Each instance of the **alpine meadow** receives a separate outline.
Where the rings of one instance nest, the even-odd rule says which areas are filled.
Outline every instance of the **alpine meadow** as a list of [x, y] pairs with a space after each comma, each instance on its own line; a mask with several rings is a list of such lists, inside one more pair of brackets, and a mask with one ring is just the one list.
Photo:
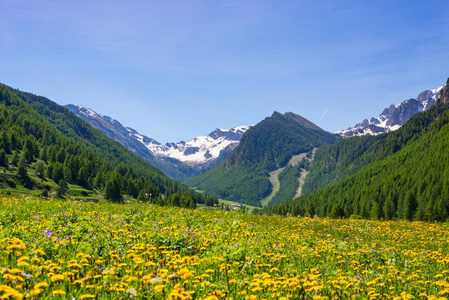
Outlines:
[[413, 1], [248, 1], [102, 1], [2, 0], [0, 10], [0, 299], [23, 300], [148, 300], [449, 300], [449, 35], [448, 0]]

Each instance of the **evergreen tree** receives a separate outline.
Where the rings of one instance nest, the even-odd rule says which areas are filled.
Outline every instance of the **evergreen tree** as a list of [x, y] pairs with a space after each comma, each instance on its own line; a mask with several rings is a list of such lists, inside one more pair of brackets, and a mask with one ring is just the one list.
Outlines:
[[47, 162], [48, 162], [48, 149], [46, 145], [41, 149], [39, 156], [40, 160]]
[[405, 210], [406, 218], [411, 221], [412, 220], [413, 220], [415, 213], [417, 209], [418, 204], [414, 194], [412, 193], [414, 192], [409, 191], [406, 196], [405, 201]]
[[399, 197], [397, 211], [397, 215], [399, 219], [406, 219], [405, 201], [403, 194], [402, 193]]
[[0, 166], [7, 167], [8, 167], [8, 158], [4, 149], [0, 149]]
[[170, 198], [170, 204], [173, 206], [180, 206], [181, 202], [180, 204], [180, 197], [178, 193], [174, 193], [176, 194], [172, 194], [169, 198]]
[[381, 208], [378, 202], [375, 201], [372, 206], [370, 213], [370, 218], [373, 220], [379, 220], [382, 216], [381, 212]]
[[61, 179], [58, 184], [57, 191], [56, 189], [57, 195], [57, 197], [62, 199], [67, 192], [68, 190], [68, 186], [67, 182], [63, 179]]
[[23, 179], [25, 179], [27, 176], [27, 161], [25, 157], [26, 156], [21, 156], [20, 160], [19, 161], [17, 172], [17, 176], [18, 175]]
[[18, 143], [16, 135], [14, 132], [12, 132], [10, 138], [11, 144], [11, 148], [13, 149], [17, 149]]
[[185, 207], [192, 209], [196, 208], [196, 204], [194, 200], [193, 199], [189, 197], [188, 200], [188, 205]]
[[146, 197], [144, 190], [141, 190], [139, 193], [138, 198], [137, 196], [137, 200], [144, 202], [146, 202], [148, 199]]
[[385, 202], [383, 208], [385, 220], [392, 220], [395, 216], [395, 209], [394, 204], [390, 197], [388, 197]]
[[345, 215], [343, 207], [341, 207], [341, 205], [337, 203], [338, 204], [334, 204], [331, 211], [328, 216], [331, 218], [341, 218], [345, 217]]
[[109, 180], [106, 182], [105, 191], [104, 189], [105, 198], [110, 200], [114, 202], [118, 202], [122, 200], [120, 187], [121, 187], [119, 180], [116, 178], [114, 178]]
[[55, 182], [59, 182], [62, 179], [64, 179], [63, 165], [61, 163], [57, 162], [53, 164], [52, 165], [52, 177], [51, 177]]
[[6, 154], [11, 154], [11, 142], [9, 137], [5, 131], [3, 131], [1, 137], [1, 139], [3, 143], [3, 149], [5, 150]]
[[27, 162], [27, 163], [31, 163], [32, 162], [32, 158], [30, 153], [28, 149], [26, 148], [24, 148], [21, 153], [21, 156], [25, 158]]
[[63, 166], [63, 176], [65, 181], [67, 182], [71, 182], [73, 181], [72, 178], [72, 173], [69, 167], [65, 166]]
[[45, 175], [45, 163], [42, 161], [41, 161], [37, 163], [35, 168], [35, 172], [36, 176], [37, 176], [41, 178], [43, 178]]
[[19, 157], [18, 152], [19, 151], [15, 150], [11, 159], [11, 164], [15, 166], [17, 166], [17, 165], [19, 161]]
[[78, 184], [84, 187], [87, 187], [87, 176], [86, 171], [84, 167], [81, 167], [79, 170], [77, 178]]

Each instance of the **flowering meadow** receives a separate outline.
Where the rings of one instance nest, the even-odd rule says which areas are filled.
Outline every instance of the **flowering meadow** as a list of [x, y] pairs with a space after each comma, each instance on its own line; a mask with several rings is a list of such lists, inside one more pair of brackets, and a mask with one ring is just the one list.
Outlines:
[[449, 294], [449, 224], [415, 222], [348, 220], [253, 215], [241, 212], [229, 212], [200, 209], [193, 210], [157, 206], [142, 203], [120, 204], [10, 198], [1, 198], [0, 203], [0, 299], [269, 299], [446, 299]]

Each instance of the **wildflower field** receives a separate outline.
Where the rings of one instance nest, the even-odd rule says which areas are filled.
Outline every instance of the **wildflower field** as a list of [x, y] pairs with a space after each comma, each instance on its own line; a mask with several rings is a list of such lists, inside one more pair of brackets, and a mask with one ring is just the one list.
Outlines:
[[192, 210], [156, 206], [141, 203], [127, 204], [92, 203], [35, 199], [2, 198], [0, 202], [0, 299], [277, 299], [445, 299], [449, 294], [449, 225], [437, 223], [322, 219], [257, 215], [201, 209]]

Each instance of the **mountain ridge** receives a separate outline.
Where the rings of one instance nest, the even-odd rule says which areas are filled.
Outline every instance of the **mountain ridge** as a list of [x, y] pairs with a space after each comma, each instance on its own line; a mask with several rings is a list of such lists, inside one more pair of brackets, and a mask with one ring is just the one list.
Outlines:
[[[56, 188], [56, 194], [61, 197], [70, 190], [73, 196], [80, 192], [83, 196], [91, 195], [93, 199], [99, 200], [96, 195], [101, 194], [107, 199], [116, 202], [123, 202], [124, 196], [154, 203], [188, 207], [194, 207], [196, 201], [205, 202], [204, 196], [165, 175], [162, 171], [133, 154], [121, 144], [112, 140], [65, 108], [44, 97], [25, 92], [0, 84], [0, 133], [1, 138], [0, 147], [3, 153], [2, 170], [3, 177], [1, 186], [5, 177], [13, 184], [8, 185], [17, 192], [15, 180], [19, 181], [28, 192], [37, 191], [44, 197], [48, 197], [49, 191]], [[186, 202], [175, 201], [181, 196]], [[73, 190], [68, 184], [77, 185]], [[27, 174], [34, 169], [35, 174]], [[11, 163], [9, 158], [5, 155], [11, 155]]]
[[438, 99], [444, 86], [444, 85], [435, 89], [422, 91], [416, 98], [411, 98], [403, 101], [397, 105], [393, 104], [383, 110], [381, 114], [377, 117], [373, 117], [369, 119], [365, 119], [360, 123], [346, 129], [340, 130], [334, 133], [344, 138], [348, 138], [354, 136], [375, 135], [396, 130], [400, 128], [410, 117], [419, 112], [426, 111], [437, 102]]
[[[445, 221], [449, 216], [449, 187], [448, 183], [449, 173], [449, 154], [447, 150], [449, 138], [449, 97], [449, 89], [445, 88], [444, 93], [439, 101], [428, 110], [415, 115], [398, 130], [379, 136], [369, 136], [349, 138], [335, 144], [328, 148], [341, 147], [330, 154], [329, 158], [337, 161], [336, 157], [347, 152], [349, 160], [342, 168], [347, 169], [354, 166], [351, 150], [357, 149], [367, 142], [375, 149], [381, 152], [376, 159], [369, 162], [365, 167], [334, 184], [322, 187], [309, 194], [265, 208], [263, 212], [267, 213], [317, 216], [366, 218], [390, 220], [399, 219], [426, 221]], [[312, 164], [312, 171], [317, 160], [318, 156]], [[360, 157], [367, 151], [362, 149]], [[331, 163], [328, 161], [320, 164], [325, 165]], [[350, 147], [342, 147], [346, 144]]]
[[216, 129], [206, 136], [199, 136], [187, 142], [183, 141], [176, 143], [169, 143], [163, 144], [151, 138], [141, 134], [131, 127], [125, 127], [118, 121], [108, 116], [102, 115], [85, 106], [69, 104], [65, 106], [79, 117], [86, 121], [109, 137], [119, 142], [136, 154], [160, 169], [170, 177], [180, 179], [194, 176], [204, 172], [217, 164], [227, 157], [238, 144], [240, 139], [243, 134], [251, 126], [240, 126], [229, 129]]
[[291, 112], [283, 114], [275, 111], [271, 116], [266, 118], [251, 128], [243, 135], [237, 148], [220, 164], [200, 175], [184, 181], [190, 186], [199, 188], [228, 200], [249, 204], [256, 206], [261, 206], [261, 200], [269, 196], [273, 188], [269, 180], [269, 172], [286, 166], [293, 155], [307, 152], [323, 144], [332, 143], [338, 140], [336, 136], [323, 130], [305, 118]]

